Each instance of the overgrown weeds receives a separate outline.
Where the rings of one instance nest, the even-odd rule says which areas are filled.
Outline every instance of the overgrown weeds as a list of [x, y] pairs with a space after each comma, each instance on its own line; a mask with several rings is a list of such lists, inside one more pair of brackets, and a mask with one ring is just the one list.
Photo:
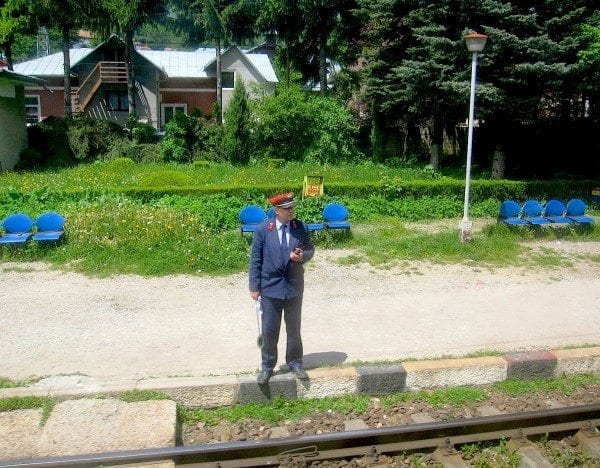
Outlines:
[[[128, 158], [119, 158], [112, 161], [79, 166], [54, 172], [0, 173], [0, 218], [14, 212], [24, 212], [35, 218], [44, 211], [57, 210], [66, 216], [67, 239], [62, 244], [48, 247], [31, 243], [25, 248], [3, 248], [0, 258], [12, 261], [46, 261], [54, 265], [94, 275], [133, 274], [156, 276], [175, 274], [197, 274], [220, 275], [244, 271], [247, 267], [251, 238], [240, 236], [238, 213], [247, 203], [267, 204], [265, 196], [252, 188], [235, 196], [225, 191], [201, 196], [157, 193], [151, 196], [128, 196], [118, 190], [123, 188], [169, 186], [178, 187], [226, 184], [253, 187], [273, 178], [280, 186], [295, 186], [305, 175], [314, 171], [323, 174], [327, 183], [354, 181], [361, 183], [401, 180], [432, 179], [432, 174], [422, 170], [387, 167], [371, 163], [332, 166], [289, 163], [283, 169], [257, 164], [235, 168], [226, 164], [192, 165], [164, 164], [136, 164]], [[368, 194], [364, 197], [340, 199], [349, 207], [352, 232], [318, 232], [313, 235], [318, 249], [343, 248], [353, 251], [340, 263], [355, 264], [365, 262], [385, 268], [407, 261], [422, 260], [440, 263], [453, 262], [472, 264], [478, 267], [514, 265], [545, 267], [568, 266], [579, 260], [568, 257], [549, 247], [533, 251], [527, 248], [529, 242], [563, 240], [600, 241], [600, 230], [595, 225], [588, 229], [510, 229], [493, 221], [499, 203], [495, 200], [482, 200], [472, 204], [472, 214], [490, 221], [471, 243], [458, 243], [457, 227], [448, 227], [447, 219], [458, 219], [462, 210], [462, 201], [453, 195], [434, 195], [415, 198], [409, 195], [388, 199], [379, 194]], [[297, 216], [307, 222], [319, 222], [324, 204], [335, 199], [327, 194], [323, 197], [298, 200]], [[444, 227], [426, 232], [411, 228], [407, 222], [419, 220], [424, 224], [439, 224]], [[600, 262], [600, 256], [589, 255], [590, 261]], [[444, 176], [435, 173], [436, 181]]]

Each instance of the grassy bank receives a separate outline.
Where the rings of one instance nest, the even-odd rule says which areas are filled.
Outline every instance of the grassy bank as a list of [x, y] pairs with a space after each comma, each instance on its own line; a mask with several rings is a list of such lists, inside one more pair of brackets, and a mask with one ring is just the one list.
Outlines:
[[[247, 269], [250, 238], [240, 236], [238, 216], [240, 208], [251, 201], [267, 206], [265, 196], [257, 195], [251, 200], [218, 193], [201, 197], [188, 195], [164, 195], [148, 200], [128, 197], [114, 189], [121, 187], [170, 183], [179, 186], [186, 183], [197, 185], [243, 184], [249, 187], [270, 180], [277, 184], [298, 184], [306, 174], [318, 172], [328, 181], [367, 183], [387, 179], [427, 180], [447, 176], [425, 169], [393, 168], [372, 164], [330, 167], [289, 164], [281, 168], [254, 166], [238, 168], [226, 165], [195, 166], [140, 164], [117, 160], [110, 163], [84, 165], [56, 172], [0, 173], [0, 219], [12, 212], [24, 212], [34, 217], [47, 210], [57, 210], [67, 217], [67, 241], [55, 246], [43, 246], [33, 243], [24, 248], [2, 248], [1, 259], [13, 261], [46, 261], [54, 265], [94, 275], [107, 275], [125, 273], [145, 275], [190, 274], [230, 274]], [[314, 239], [319, 249], [345, 247], [355, 252], [340, 261], [348, 263], [364, 261], [383, 266], [406, 260], [428, 260], [436, 262], [474, 262], [480, 265], [503, 265], [523, 262], [523, 240], [561, 238], [582, 241], [600, 240], [600, 231], [595, 227], [586, 230], [575, 229], [510, 230], [494, 223], [499, 201], [491, 199], [471, 203], [470, 210], [472, 218], [485, 218], [488, 225], [469, 245], [457, 242], [457, 225], [462, 213], [462, 200], [454, 196], [403, 197], [390, 201], [374, 194], [363, 198], [343, 200], [349, 208], [353, 227], [350, 235], [326, 232], [316, 233]], [[309, 222], [319, 221], [323, 204], [334, 199], [326, 193], [325, 197], [298, 200], [297, 217]], [[431, 233], [414, 229], [410, 223], [418, 221], [426, 225], [442, 219], [454, 220], [444, 228]], [[63, 192], [60, 197], [54, 196], [57, 191]]]

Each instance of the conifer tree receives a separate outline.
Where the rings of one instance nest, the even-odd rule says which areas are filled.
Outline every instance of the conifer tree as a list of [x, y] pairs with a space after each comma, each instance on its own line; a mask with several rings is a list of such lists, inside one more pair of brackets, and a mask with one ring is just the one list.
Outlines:
[[250, 158], [251, 144], [250, 121], [250, 112], [247, 99], [246, 89], [242, 80], [239, 77], [236, 81], [233, 94], [224, 116], [225, 116], [223, 142], [223, 153], [226, 159], [233, 164], [248, 164]]

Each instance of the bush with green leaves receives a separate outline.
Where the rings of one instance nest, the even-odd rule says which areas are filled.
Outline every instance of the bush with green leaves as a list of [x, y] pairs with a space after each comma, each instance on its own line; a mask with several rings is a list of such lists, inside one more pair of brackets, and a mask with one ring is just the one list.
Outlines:
[[66, 119], [51, 116], [43, 121], [28, 127], [28, 134], [29, 148], [21, 154], [21, 158], [16, 168], [19, 170], [52, 167], [62, 167], [72, 165], [77, 161], [67, 141], [67, 135], [68, 123]]
[[156, 129], [150, 125], [142, 122], [138, 122], [131, 130], [131, 136], [134, 142], [138, 144], [149, 144], [156, 143], [157, 141]]
[[160, 152], [164, 161], [169, 162], [190, 162], [192, 159], [192, 147], [194, 139], [194, 127], [196, 118], [188, 116], [181, 112], [177, 112], [169, 121], [165, 127], [165, 135], [160, 145]]
[[137, 144], [147, 144], [156, 143], [158, 139], [155, 128], [151, 125], [145, 122], [139, 121], [137, 115], [133, 114], [128, 117], [126, 125], [127, 129], [130, 133], [131, 140]]
[[83, 161], [93, 161], [101, 158], [104, 154], [108, 152], [114, 141], [126, 138], [126, 133], [123, 127], [115, 123], [106, 120], [96, 119], [84, 116], [71, 120], [68, 125], [67, 136], [69, 146], [73, 152], [76, 159]]
[[196, 138], [193, 148], [193, 160], [203, 160], [219, 162], [225, 161], [222, 152], [223, 127], [217, 124], [216, 119], [212, 118], [208, 119], [203, 117], [197, 118], [197, 123], [194, 131]]
[[335, 99], [310, 94], [294, 87], [280, 87], [276, 93], [253, 103], [253, 112], [256, 147], [260, 150], [259, 157], [266, 158], [279, 158], [283, 157], [287, 160], [302, 161], [307, 160], [321, 163], [338, 162], [356, 159], [359, 155], [356, 146], [355, 138], [357, 130], [350, 112], [341, 102]]
[[248, 164], [250, 159], [251, 143], [250, 112], [245, 87], [242, 80], [239, 77], [236, 81], [234, 91], [228, 107], [225, 113], [224, 131], [223, 138], [223, 154], [226, 160], [234, 164]]

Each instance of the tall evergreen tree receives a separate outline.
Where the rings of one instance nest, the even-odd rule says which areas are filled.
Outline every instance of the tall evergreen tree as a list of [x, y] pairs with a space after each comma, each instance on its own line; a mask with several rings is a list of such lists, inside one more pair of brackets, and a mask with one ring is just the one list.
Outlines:
[[286, 66], [286, 83], [290, 83], [290, 69], [292, 65], [302, 73], [303, 79], [315, 79], [319, 82], [321, 94], [326, 94], [328, 87], [328, 72], [333, 72], [333, 62], [339, 62], [348, 56], [347, 50], [353, 43], [352, 38], [358, 27], [354, 22], [351, 12], [356, 6], [356, 0], [299, 0], [294, 2], [290, 0], [267, 0], [258, 23], [263, 30], [275, 29], [283, 40], [281, 48]]
[[576, 34], [579, 25], [595, 11], [591, 0], [540, 0], [526, 1], [488, 0], [482, 3], [471, 0], [442, 0], [434, 2], [420, 2], [416, 0], [361, 0], [359, 14], [366, 18], [364, 33], [366, 55], [370, 64], [366, 70], [367, 96], [379, 105], [373, 111], [383, 113], [388, 126], [409, 128], [414, 121], [422, 128], [429, 128], [432, 139], [431, 162], [435, 162], [435, 148], [439, 146], [441, 127], [449, 128], [467, 116], [469, 88], [469, 54], [466, 50], [463, 37], [468, 30], [488, 34], [488, 43], [479, 60], [477, 95], [477, 114], [494, 149], [495, 162], [494, 176], [502, 177], [505, 157], [504, 144], [514, 126], [531, 125], [541, 119], [573, 115], [576, 108], [577, 81], [581, 81], [581, 68], [577, 63], [577, 52], [582, 46]]
[[247, 100], [247, 94], [242, 78], [236, 80], [234, 91], [225, 115], [223, 142], [223, 153], [227, 160], [234, 164], [248, 164], [250, 159], [251, 145], [250, 116], [250, 112]]

